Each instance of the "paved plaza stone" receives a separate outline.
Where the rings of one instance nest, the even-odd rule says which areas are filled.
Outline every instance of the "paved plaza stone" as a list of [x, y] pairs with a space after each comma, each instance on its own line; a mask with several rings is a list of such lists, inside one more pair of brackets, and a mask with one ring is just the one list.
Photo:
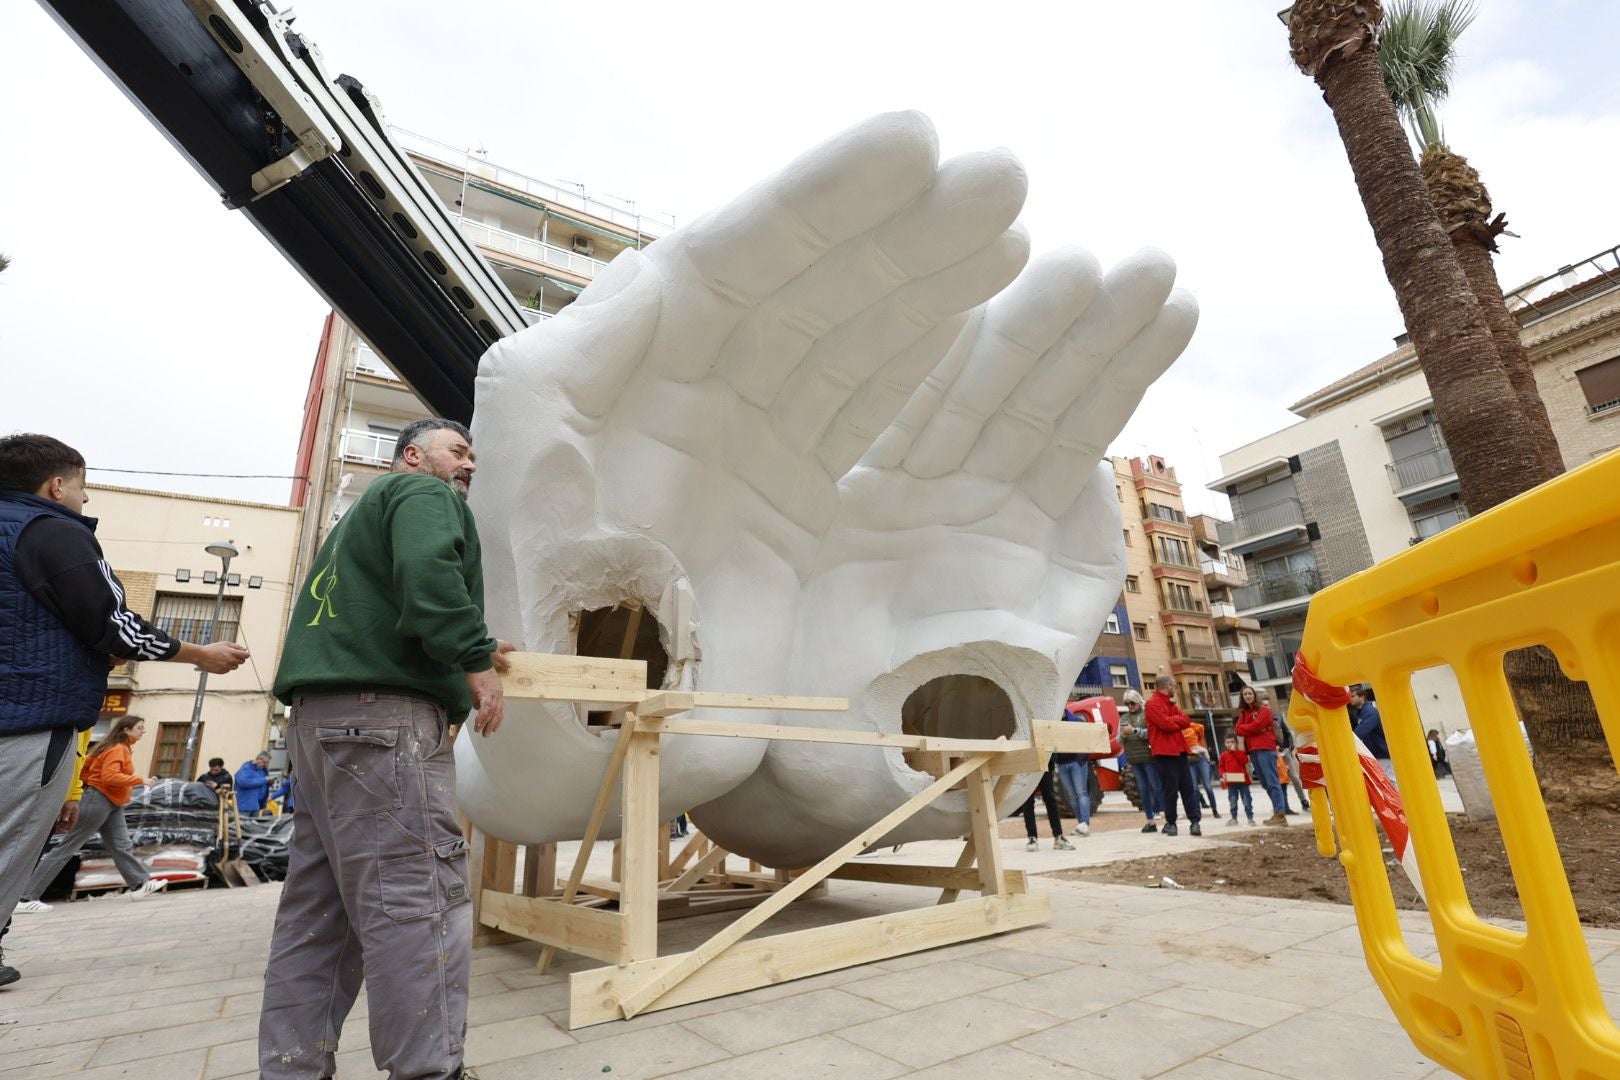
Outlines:
[[[1052, 924], [569, 1032], [566, 975], [596, 962], [567, 956], [545, 977], [536, 973], [538, 946], [526, 943], [485, 948], [475, 954], [467, 1057], [484, 1080], [600, 1076], [699, 1080], [843, 1077], [979, 1078], [1001, 1076], [1231, 1080], [1440, 1077], [1451, 1075], [1420, 1056], [1395, 1022], [1366, 971], [1350, 908], [1338, 905], [1033, 878], [1053, 900]], [[280, 884], [248, 889], [175, 892], [138, 903], [112, 899], [59, 905], [48, 915], [19, 917], [6, 951], [24, 979], [0, 992], [0, 1077], [194, 1080], [253, 1075], [261, 977]], [[790, 921], [798, 927], [914, 906], [929, 895], [919, 890], [836, 881], [827, 897], [799, 904]], [[373, 1078], [363, 996], [343, 1034], [338, 1076]], [[1620, 933], [1595, 931], [1588, 936], [1612, 1004], [1620, 981]], [[666, 951], [689, 948], [724, 916], [661, 923]], [[1409, 911], [1400, 917], [1414, 950], [1433, 955], [1425, 914]], [[920, 862], [956, 850], [951, 845], [908, 845], [904, 855]]]

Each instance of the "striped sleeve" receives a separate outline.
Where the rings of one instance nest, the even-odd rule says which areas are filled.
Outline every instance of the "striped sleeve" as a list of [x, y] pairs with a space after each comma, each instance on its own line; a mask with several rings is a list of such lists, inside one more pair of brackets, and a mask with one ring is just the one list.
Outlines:
[[58, 615], [70, 632], [89, 648], [125, 660], [162, 660], [172, 658], [181, 648], [178, 641], [127, 607], [124, 588], [88, 530], [68, 522], [39, 518], [24, 529], [17, 542], [15, 564], [19, 579], [34, 597]]

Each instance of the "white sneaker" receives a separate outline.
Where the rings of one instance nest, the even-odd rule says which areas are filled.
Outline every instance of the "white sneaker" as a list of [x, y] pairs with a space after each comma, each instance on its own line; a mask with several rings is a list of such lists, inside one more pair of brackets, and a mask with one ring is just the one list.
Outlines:
[[1232, 817], [1227, 820], [1226, 823], [1227, 827], [1235, 827], [1239, 825], [1239, 819]]
[[1078, 822], [1075, 829], [1075, 833], [1080, 836], [1089, 836], [1090, 832], [1090, 828], [1088, 823]]
[[1258, 823], [1256, 819], [1250, 817], [1247, 821], [1247, 827], [1258, 827]]
[[1026, 851], [1038, 851], [1039, 849], [1038, 841], [1031, 837], [1026, 844]]
[[169, 881], [150, 878], [136, 889], [129, 890], [127, 894], [130, 900], [140, 900], [165, 889]]
[[1074, 850], [1073, 844], [1065, 837], [1054, 837], [1053, 846], [1055, 850]]
[[29, 914], [40, 914], [47, 913], [52, 910], [52, 906], [37, 900], [23, 900], [18, 902], [14, 910], [18, 913]]

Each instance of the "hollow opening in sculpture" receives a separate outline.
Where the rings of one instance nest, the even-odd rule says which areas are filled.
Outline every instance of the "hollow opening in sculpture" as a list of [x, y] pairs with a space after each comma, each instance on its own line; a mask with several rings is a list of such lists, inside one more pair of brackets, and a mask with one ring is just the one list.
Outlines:
[[[582, 656], [642, 660], [647, 663], [647, 689], [663, 687], [669, 661], [667, 653], [661, 641], [658, 622], [639, 605], [619, 605], [614, 607], [585, 610], [576, 613], [576, 654]], [[608, 724], [610, 711], [593, 711], [585, 713], [587, 727], [602, 727]]]
[[[1017, 733], [1015, 710], [1006, 692], [992, 680], [976, 675], [953, 674], [934, 678], [922, 684], [907, 697], [902, 707], [902, 731], [907, 734], [951, 738], [993, 739], [1001, 736], [1012, 737]], [[914, 770], [938, 777], [950, 769], [947, 755], [933, 751], [909, 750], [904, 752], [905, 762]]]

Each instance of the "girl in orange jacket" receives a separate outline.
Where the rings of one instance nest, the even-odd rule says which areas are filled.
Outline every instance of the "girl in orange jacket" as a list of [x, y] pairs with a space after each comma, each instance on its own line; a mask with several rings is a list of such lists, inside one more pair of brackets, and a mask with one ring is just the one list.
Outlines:
[[66, 864], [94, 834], [99, 833], [133, 899], [140, 899], [162, 889], [168, 882], [155, 880], [134, 853], [122, 811], [135, 787], [145, 784], [147, 780], [133, 772], [131, 746], [145, 734], [145, 720], [128, 714], [116, 720], [108, 734], [89, 748], [80, 774], [84, 785], [76, 824], [37, 866], [16, 910], [21, 913], [40, 913], [51, 909], [38, 899]]

